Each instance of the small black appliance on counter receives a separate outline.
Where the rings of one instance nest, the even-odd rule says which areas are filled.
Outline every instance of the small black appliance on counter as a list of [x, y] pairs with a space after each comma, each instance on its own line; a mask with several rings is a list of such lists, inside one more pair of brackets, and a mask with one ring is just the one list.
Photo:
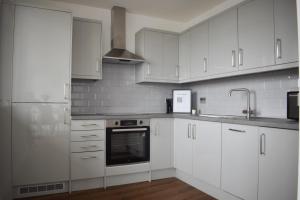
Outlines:
[[299, 120], [299, 113], [298, 98], [299, 92], [297, 91], [292, 91], [287, 93], [287, 118], [290, 119]]
[[173, 99], [171, 98], [167, 98], [166, 101], [166, 113], [169, 113], [167, 114], [172, 113], [173, 113]]

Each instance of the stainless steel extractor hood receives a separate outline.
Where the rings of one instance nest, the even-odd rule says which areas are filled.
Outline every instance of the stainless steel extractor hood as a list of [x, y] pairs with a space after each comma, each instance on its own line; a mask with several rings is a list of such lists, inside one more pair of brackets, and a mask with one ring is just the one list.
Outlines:
[[136, 64], [144, 62], [143, 58], [130, 52], [130, 51], [126, 50], [126, 23], [125, 25], [126, 19], [126, 9], [122, 7], [114, 6], [111, 11], [111, 47], [112, 49], [107, 53], [103, 56], [103, 62], [106, 63], [128, 64]]

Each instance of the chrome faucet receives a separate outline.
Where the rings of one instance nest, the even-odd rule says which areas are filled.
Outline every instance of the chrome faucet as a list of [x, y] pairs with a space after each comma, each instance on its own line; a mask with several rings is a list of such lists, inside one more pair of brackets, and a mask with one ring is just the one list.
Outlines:
[[229, 92], [229, 96], [233, 95], [232, 94], [232, 92], [246, 92], [247, 96], [247, 109], [245, 113], [248, 115], [246, 117], [249, 121], [251, 113], [250, 104], [250, 90], [246, 88], [237, 88], [235, 89], [231, 89]]

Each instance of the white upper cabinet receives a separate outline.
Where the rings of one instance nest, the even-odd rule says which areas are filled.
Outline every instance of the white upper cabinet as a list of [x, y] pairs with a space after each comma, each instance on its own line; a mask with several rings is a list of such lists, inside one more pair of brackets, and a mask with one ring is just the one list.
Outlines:
[[220, 187], [221, 169], [221, 123], [217, 122], [194, 121], [194, 123], [192, 126], [193, 150], [193, 176], [205, 182], [218, 188]]
[[73, 28], [72, 61], [72, 78], [89, 79], [102, 79], [102, 62], [101, 39], [102, 35], [101, 32], [102, 30], [100, 22], [76, 18], [73, 21]]
[[297, 170], [298, 162], [297, 164], [298, 156], [298, 131], [280, 129], [268, 128], [259, 128], [260, 142], [259, 170], [259, 179], [258, 200], [293, 200], [297, 199]]
[[235, 8], [227, 11], [209, 20], [209, 63], [208, 72], [211, 76], [211, 74], [218, 74], [228, 72], [237, 71], [238, 69], [237, 61], [238, 49], [237, 23], [237, 9]]
[[12, 132], [13, 180], [13, 186], [21, 185], [56, 182], [61, 181], [67, 181], [69, 178], [69, 122], [67, 110], [68, 105], [63, 104], [35, 103], [14, 103], [12, 109]]
[[179, 38], [179, 79], [180, 81], [184, 81], [189, 79], [190, 71], [190, 49], [190, 35], [191, 37], [190, 31], [185, 31], [187, 32], [182, 33]]
[[231, 194], [245, 200], [257, 200], [258, 171], [258, 148], [259, 144], [258, 135], [258, 128], [250, 126], [227, 124], [222, 124], [222, 176], [221, 180], [222, 180], [221, 186], [223, 190]]
[[173, 141], [174, 119], [170, 118], [170, 119], [166, 118], [164, 119], [151, 119], [150, 130], [151, 128], [151, 149], [150, 147], [151, 153], [150, 152], [151, 158], [150, 157], [151, 162], [151, 169], [154, 170], [165, 169], [172, 168], [174, 164], [173, 158], [173, 154], [174, 148]]
[[198, 25], [190, 30], [190, 71], [189, 69], [190, 74], [189, 76], [191, 79], [204, 76], [207, 74], [207, 70], [209, 62], [208, 59], [208, 37], [209, 39], [208, 32], [208, 22], [204, 22], [204, 23]]
[[275, 29], [275, 42], [276, 64], [280, 64], [298, 61], [298, 51], [297, 18], [296, 0], [274, 0], [275, 4], [274, 3]]
[[174, 122], [174, 164], [175, 168], [180, 170], [188, 174], [192, 175], [193, 173], [193, 153], [192, 132], [192, 122], [191, 120], [181, 119], [175, 119]]
[[166, 79], [168, 80], [172, 80], [176, 82], [178, 81], [179, 77], [179, 64], [178, 66], [179, 60], [179, 42], [178, 35], [166, 34], [164, 34], [163, 45], [164, 45], [163, 48], [163, 73]]
[[23, 6], [16, 6], [15, 17], [14, 46], [13, 71], [13, 102], [68, 102], [70, 95], [70, 71], [71, 51], [72, 17], [71, 13]]
[[274, 0], [254, 0], [238, 8], [238, 27], [239, 49], [239, 57], [238, 61], [240, 69], [254, 68], [258, 67], [274, 65], [275, 64], [274, 49], [274, 5], [273, 7]]
[[174, 83], [178, 82], [178, 78], [179, 74], [178, 69], [178, 36], [176, 33], [162, 32], [164, 31], [146, 29], [142, 29], [141, 31], [137, 32], [136, 37], [136, 53], [141, 56], [145, 59], [145, 63], [139, 64], [136, 67], [136, 78], [137, 82], [167, 82]]

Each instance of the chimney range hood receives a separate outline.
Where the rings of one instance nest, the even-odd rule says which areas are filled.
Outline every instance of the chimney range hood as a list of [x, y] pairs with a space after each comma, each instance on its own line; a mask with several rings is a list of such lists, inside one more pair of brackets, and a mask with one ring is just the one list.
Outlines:
[[103, 56], [103, 61], [104, 63], [125, 64], [136, 64], [144, 62], [143, 58], [130, 52], [130, 51], [126, 50], [126, 36], [125, 38], [126, 30], [126, 26], [125, 22], [126, 18], [126, 9], [122, 7], [114, 6], [111, 11], [111, 50]]

